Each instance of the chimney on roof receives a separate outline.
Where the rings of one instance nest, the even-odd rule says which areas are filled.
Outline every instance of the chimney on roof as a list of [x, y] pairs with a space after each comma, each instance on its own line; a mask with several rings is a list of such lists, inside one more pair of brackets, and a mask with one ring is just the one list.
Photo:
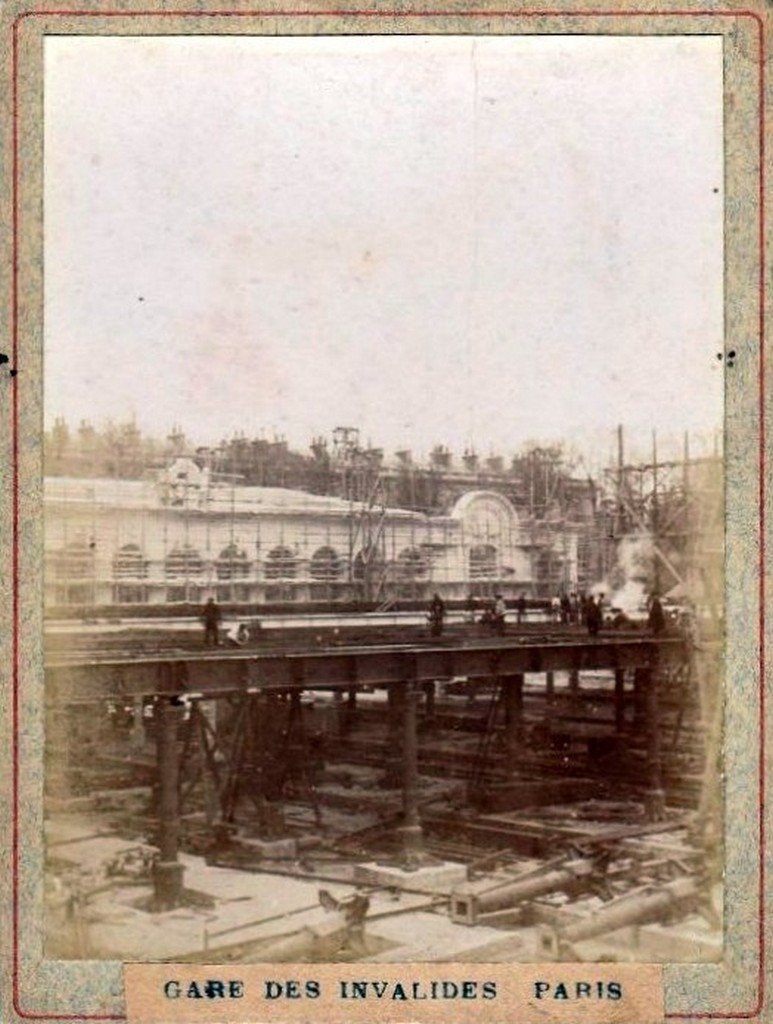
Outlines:
[[465, 449], [462, 459], [465, 468], [468, 472], [473, 473], [477, 471], [479, 464], [479, 458], [476, 452], [472, 449]]
[[433, 467], [439, 469], [446, 470], [450, 468], [451, 462], [451, 453], [444, 445], [436, 445], [430, 454], [430, 460]]

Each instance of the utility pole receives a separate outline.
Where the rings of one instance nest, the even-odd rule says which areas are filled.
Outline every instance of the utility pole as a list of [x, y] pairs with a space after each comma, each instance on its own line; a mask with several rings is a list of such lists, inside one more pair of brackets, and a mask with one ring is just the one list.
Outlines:
[[698, 546], [698, 539], [693, 532], [697, 525], [694, 521], [692, 513], [690, 495], [690, 461], [689, 432], [685, 430], [683, 445], [683, 519], [682, 528], [684, 532], [684, 549], [686, 557], [686, 570], [685, 575], [690, 586], [692, 585], [694, 573], [692, 569]]
[[617, 428], [617, 492], [615, 528], [615, 538], [619, 539], [623, 531], [623, 504], [622, 500], [624, 476], [624, 448], [623, 425], [619, 424]]
[[[659, 538], [659, 501], [658, 488], [659, 484], [658, 465], [657, 438], [656, 431], [653, 427], [652, 436], [653, 487], [651, 526], [654, 545], [657, 549]], [[659, 595], [660, 591], [660, 568], [658, 556], [654, 554], [653, 561], [653, 580], [654, 592]]]

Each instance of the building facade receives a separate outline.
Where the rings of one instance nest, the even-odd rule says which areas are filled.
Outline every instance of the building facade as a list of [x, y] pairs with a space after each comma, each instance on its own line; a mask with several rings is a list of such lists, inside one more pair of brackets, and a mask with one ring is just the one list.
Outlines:
[[[539, 592], [538, 573], [546, 541], [536, 541], [506, 497], [493, 491], [472, 491], [460, 497], [446, 515], [435, 515], [375, 506], [290, 489], [239, 485], [212, 480], [208, 469], [189, 458], [177, 458], [153, 480], [47, 478], [45, 482], [45, 594], [47, 610], [76, 606], [198, 604], [211, 595], [221, 602], [252, 604], [317, 602], [423, 600], [436, 591], [451, 600], [500, 592], [509, 597]], [[566, 581], [576, 580], [577, 538], [572, 534], [548, 540], [554, 558], [562, 559]]]

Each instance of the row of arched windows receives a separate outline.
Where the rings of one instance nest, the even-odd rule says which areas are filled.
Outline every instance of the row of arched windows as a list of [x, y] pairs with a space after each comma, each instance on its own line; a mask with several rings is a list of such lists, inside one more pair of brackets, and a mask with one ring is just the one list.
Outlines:
[[[197, 550], [188, 544], [172, 548], [164, 560], [164, 575], [171, 578], [200, 576], [204, 571], [204, 560]], [[147, 578], [149, 563], [137, 544], [126, 544], [115, 554], [113, 561], [113, 575], [116, 580]], [[345, 561], [333, 547], [323, 546], [314, 553], [309, 563], [309, 575], [313, 581], [332, 582], [342, 578], [345, 567]], [[232, 544], [221, 551], [214, 564], [217, 579], [223, 581], [244, 579], [249, 575], [250, 561], [245, 551]], [[268, 552], [264, 565], [265, 579], [295, 579], [298, 571], [298, 556], [288, 547], [279, 545]], [[407, 548], [400, 553], [397, 560], [399, 574], [407, 578], [423, 578], [428, 574], [429, 564], [419, 548]], [[77, 559], [69, 558], [68, 563], [82, 575], [87, 575], [88, 560], [79, 553]], [[93, 561], [93, 552], [86, 553]]]
[[[51, 557], [57, 578], [73, 580], [93, 577], [95, 557], [94, 546], [81, 542], [74, 542], [66, 545]], [[195, 548], [188, 544], [173, 547], [164, 560], [164, 576], [173, 579], [197, 577], [205, 572], [205, 560]], [[112, 566], [115, 581], [148, 579], [149, 563], [138, 544], [129, 543], [121, 547], [114, 556]], [[324, 545], [314, 553], [309, 563], [309, 575], [313, 581], [330, 582], [342, 579], [346, 563], [334, 548]], [[230, 543], [220, 553], [214, 563], [217, 580], [227, 582], [249, 577], [250, 561], [245, 551]], [[264, 577], [270, 580], [291, 580], [297, 577], [299, 557], [288, 547], [280, 544], [268, 552], [264, 562]], [[491, 579], [498, 575], [498, 553], [494, 545], [479, 545], [469, 550], [469, 574], [471, 579]], [[430, 567], [426, 555], [417, 547], [402, 549], [394, 565], [399, 579], [420, 580], [428, 576]]]

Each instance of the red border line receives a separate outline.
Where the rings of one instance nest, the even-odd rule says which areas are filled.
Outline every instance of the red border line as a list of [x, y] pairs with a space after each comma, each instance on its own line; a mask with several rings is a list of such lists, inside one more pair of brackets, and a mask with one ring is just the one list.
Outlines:
[[[758, 193], [759, 295], [759, 596], [759, 662], [760, 670], [759, 709], [760, 719], [758, 824], [760, 851], [758, 907], [758, 995], [754, 1007], [749, 1011], [666, 1013], [668, 1019], [748, 1020], [759, 1017], [765, 1002], [765, 848], [766, 838], [765, 817], [766, 700], [764, 686], [766, 661], [765, 642], [765, 482], [764, 461], [766, 428], [764, 340], [766, 323], [765, 182], [765, 45], [763, 20], [757, 12], [748, 10], [646, 10], [624, 11], [592, 10], [573, 11], [545, 9], [516, 12], [509, 10], [395, 12], [369, 9], [254, 11], [104, 11], [68, 9], [42, 9], [20, 13], [12, 23], [11, 65], [12, 129], [12, 258], [10, 323], [12, 342], [13, 369], [18, 369], [19, 345], [19, 201], [20, 191], [18, 74], [19, 70], [18, 25], [28, 17], [54, 16], [108, 18], [155, 17], [255, 18], [324, 17], [339, 16], [398, 19], [436, 17], [481, 18], [605, 17], [718, 17], [753, 18], [758, 28], [759, 96], [759, 189]], [[12, 616], [12, 929], [12, 999], [15, 1013], [24, 1020], [125, 1021], [124, 1014], [67, 1014], [26, 1011], [21, 1005], [19, 939], [20, 926], [19, 881], [20, 838], [19, 833], [19, 785], [20, 763], [19, 737], [20, 627], [19, 571], [19, 388], [17, 375], [12, 380]]]
[[661, 9], [621, 11], [593, 10], [571, 11], [552, 9], [521, 11], [491, 9], [478, 11], [466, 11], [437, 9], [419, 12], [405, 11], [398, 12], [351, 8], [320, 10], [261, 10], [225, 11], [169, 10], [99, 11], [61, 8], [57, 9], [42, 9], [19, 14], [16, 22], [28, 17], [47, 16], [92, 17], [99, 18], [156, 17], [254, 18], [259, 17], [320, 17], [346, 16], [369, 18], [382, 18], [387, 17], [396, 19], [436, 17], [483, 18], [488, 17], [513, 18], [570, 17], [576, 16], [589, 17], [749, 17], [757, 21], [762, 32], [762, 20], [756, 12], [749, 10], [665, 10]]

